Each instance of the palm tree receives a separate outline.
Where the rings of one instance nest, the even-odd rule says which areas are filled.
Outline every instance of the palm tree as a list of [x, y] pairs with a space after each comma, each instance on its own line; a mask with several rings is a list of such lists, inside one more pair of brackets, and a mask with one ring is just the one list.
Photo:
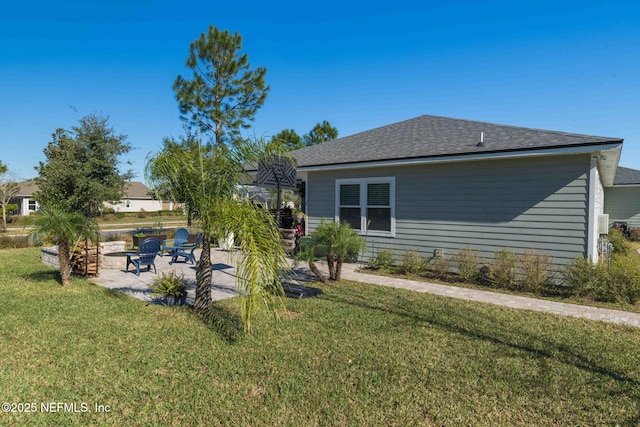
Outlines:
[[238, 140], [233, 149], [222, 146], [204, 145], [194, 138], [189, 137], [179, 143], [166, 140], [163, 150], [149, 157], [145, 171], [147, 181], [155, 188], [160, 188], [181, 199], [191, 208], [203, 234], [201, 255], [196, 267], [196, 290], [194, 310], [202, 314], [211, 306], [211, 241], [233, 233], [240, 252], [237, 261], [237, 285], [241, 294], [240, 305], [245, 330], [250, 333], [254, 317], [262, 307], [276, 314], [283, 305], [282, 298], [283, 292], [278, 276], [288, 267], [276, 223], [269, 213], [239, 196], [242, 183], [251, 182], [243, 167], [248, 163], [257, 162], [266, 145], [261, 141]]
[[34, 238], [39, 245], [46, 240], [58, 245], [58, 257], [60, 266], [61, 282], [63, 286], [70, 284], [71, 268], [71, 247], [80, 239], [87, 239], [97, 242], [99, 238], [98, 226], [95, 220], [90, 219], [77, 212], [68, 212], [57, 206], [50, 206], [40, 210], [31, 216], [28, 223], [32, 228], [29, 236]]
[[324, 218], [317, 227], [315, 231], [309, 234], [303, 247], [301, 252], [296, 256], [297, 261], [304, 260], [308, 262], [311, 270], [322, 282], [326, 282], [326, 277], [319, 271], [314, 262], [315, 258], [315, 252], [317, 248], [323, 248], [327, 253], [326, 257], [329, 270], [329, 279], [333, 281], [341, 281], [341, 269], [346, 257], [350, 255], [357, 255], [359, 251], [363, 248], [364, 242], [361, 236], [346, 223], [341, 223], [337, 221], [328, 222]]

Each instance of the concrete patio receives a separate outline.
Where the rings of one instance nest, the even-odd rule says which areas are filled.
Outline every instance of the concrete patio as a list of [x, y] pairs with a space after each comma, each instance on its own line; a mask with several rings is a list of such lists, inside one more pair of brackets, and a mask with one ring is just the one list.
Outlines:
[[[135, 274], [135, 266], [129, 266], [129, 272], [125, 272], [124, 268], [120, 269], [101, 269], [98, 277], [89, 279], [97, 284], [126, 294], [145, 301], [152, 301], [150, 285], [157, 276], [154, 272], [141, 271], [139, 276]], [[218, 300], [233, 297], [238, 295], [235, 284], [235, 268], [231, 265], [234, 254], [217, 248], [211, 251], [213, 272], [212, 279], [212, 300]], [[196, 270], [194, 265], [180, 261], [170, 265], [171, 257], [165, 255], [156, 257], [155, 264], [157, 268], [158, 274], [174, 272], [178, 274], [183, 274], [188, 283], [188, 290], [187, 303], [192, 305], [195, 297], [196, 277]], [[196, 250], [195, 255], [198, 260], [201, 250]]]
[[[125, 271], [126, 257], [120, 258], [121, 268], [102, 268], [98, 277], [93, 277], [89, 279], [98, 285], [118, 291], [144, 301], [155, 301], [150, 295], [154, 292], [149, 288], [155, 278], [162, 273], [167, 274], [173, 272], [177, 274], [184, 274], [188, 286], [187, 304], [193, 305], [195, 297], [196, 279], [196, 266], [182, 260], [169, 265], [172, 257], [165, 255], [156, 257], [155, 262], [158, 274], [144, 270], [140, 272], [139, 277], [135, 272], [135, 267], [130, 264], [128, 273]], [[236, 253], [218, 248], [211, 248], [212, 272], [212, 300], [219, 300], [239, 295], [236, 288], [236, 271], [233, 266]], [[293, 271], [291, 278], [300, 283], [317, 280], [309, 269], [301, 266]], [[201, 249], [197, 249], [194, 253], [197, 261], [200, 257]]]

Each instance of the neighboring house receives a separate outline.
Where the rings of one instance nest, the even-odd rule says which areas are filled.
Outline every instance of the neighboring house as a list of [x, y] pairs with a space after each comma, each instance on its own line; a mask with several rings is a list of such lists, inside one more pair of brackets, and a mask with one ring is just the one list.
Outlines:
[[618, 167], [613, 186], [605, 188], [605, 211], [609, 216], [610, 225], [614, 222], [625, 222], [631, 227], [640, 228], [640, 171], [623, 167]]
[[475, 249], [483, 259], [488, 259], [498, 250], [509, 247], [515, 254], [533, 249], [553, 257], [554, 264], [562, 265], [579, 256], [597, 259], [598, 219], [604, 208], [604, 189], [613, 186], [622, 145], [622, 139], [525, 128], [426, 115], [291, 152], [297, 163], [298, 177], [305, 180], [307, 225], [311, 232], [323, 218], [347, 222], [367, 238], [366, 260], [382, 249], [390, 249], [398, 260], [406, 250], [417, 250], [426, 258], [442, 252], [448, 258], [467, 246]]
[[31, 213], [37, 211], [39, 207], [38, 203], [33, 199], [33, 194], [37, 191], [38, 187], [33, 179], [29, 180], [18, 183], [19, 187], [18, 193], [12, 198], [12, 202], [18, 205], [18, 214], [23, 216], [27, 216]]
[[[155, 200], [151, 191], [142, 182], [129, 182], [125, 184], [125, 195], [122, 200], [115, 204], [105, 203], [105, 206], [110, 207], [117, 211], [124, 212], [171, 210], [174, 208], [174, 203], [165, 201]], [[13, 199], [19, 207], [19, 215], [25, 216], [36, 211], [39, 207], [37, 202], [33, 199], [33, 195], [38, 188], [34, 180], [28, 180], [19, 183], [19, 192]]]
[[[117, 212], [157, 211], [165, 209], [165, 204], [160, 200], [155, 199], [152, 191], [141, 182], [129, 182], [125, 184], [125, 195], [122, 200], [115, 204], [109, 203], [105, 203], [105, 207], [112, 208]], [[166, 209], [170, 210], [173, 206], [167, 206]]]

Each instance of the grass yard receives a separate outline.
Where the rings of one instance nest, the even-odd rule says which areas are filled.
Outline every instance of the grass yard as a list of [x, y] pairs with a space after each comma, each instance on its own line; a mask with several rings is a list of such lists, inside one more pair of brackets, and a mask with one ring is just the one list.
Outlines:
[[[0, 413], [0, 425], [305, 425], [453, 425], [636, 425], [640, 423], [640, 329], [503, 308], [370, 285], [349, 282], [325, 287], [322, 297], [288, 302], [280, 323], [265, 319], [252, 336], [242, 336], [233, 300], [217, 306], [221, 316], [206, 325], [187, 310], [150, 305], [77, 279], [65, 289], [56, 282], [57, 272], [39, 264], [37, 248], [0, 251], [0, 402], [36, 404], [37, 413]], [[44, 413], [40, 404], [51, 402], [75, 403], [80, 412], [85, 402], [88, 412]], [[110, 412], [94, 412], [95, 405], [109, 405]]]

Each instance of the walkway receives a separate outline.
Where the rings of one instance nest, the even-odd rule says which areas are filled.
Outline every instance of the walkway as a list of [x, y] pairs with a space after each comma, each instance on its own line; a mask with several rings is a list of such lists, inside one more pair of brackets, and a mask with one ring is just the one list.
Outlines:
[[640, 313], [634, 313], [617, 310], [557, 302], [480, 290], [463, 288], [449, 285], [442, 285], [417, 281], [380, 276], [357, 272], [358, 265], [350, 264], [343, 267], [342, 275], [344, 279], [422, 292], [454, 298], [481, 302], [513, 308], [551, 313], [565, 316], [585, 318], [593, 320], [608, 322], [640, 327]]
[[[518, 309], [537, 311], [640, 327], [640, 313], [633, 313], [616, 310], [543, 300], [488, 291], [464, 288], [368, 274], [359, 272], [357, 264], [344, 264], [342, 274], [343, 279], [410, 290], [466, 300], [476, 301]], [[95, 283], [125, 293], [142, 300], [151, 301], [149, 285], [157, 275], [143, 271], [140, 276], [130, 272], [125, 274], [123, 270], [106, 270], [102, 269], [99, 277], [91, 279]], [[218, 300], [238, 295], [235, 288], [235, 270], [229, 257], [234, 254], [218, 249], [212, 251], [213, 275], [212, 300]], [[155, 258], [159, 272], [169, 272], [173, 270], [179, 274], [183, 273], [189, 282], [187, 303], [192, 304], [195, 294], [195, 265], [180, 263], [169, 265], [169, 256]], [[298, 278], [313, 280], [313, 275], [307, 268], [300, 268]], [[323, 272], [327, 272], [326, 263], [318, 262], [318, 266]]]

